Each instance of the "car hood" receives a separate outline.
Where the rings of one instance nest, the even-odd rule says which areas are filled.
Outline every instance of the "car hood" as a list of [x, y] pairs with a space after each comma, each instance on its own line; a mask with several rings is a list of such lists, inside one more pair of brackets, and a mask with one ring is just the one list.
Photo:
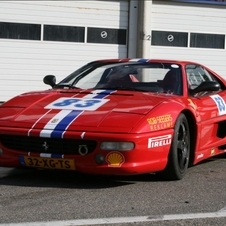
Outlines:
[[167, 97], [152, 93], [108, 90], [59, 90], [53, 91], [40, 92], [30, 92], [16, 97], [3, 104], [0, 111], [0, 126], [4, 125], [21, 128], [26, 128], [32, 130], [45, 130], [78, 131], [99, 131], [124, 132], [128, 132], [150, 112], [156, 106], [165, 100]]

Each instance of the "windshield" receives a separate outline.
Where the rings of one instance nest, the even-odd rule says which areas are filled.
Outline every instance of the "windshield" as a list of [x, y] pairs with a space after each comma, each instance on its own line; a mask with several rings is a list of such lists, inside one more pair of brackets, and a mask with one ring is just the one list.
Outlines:
[[89, 89], [106, 89], [129, 90], [145, 91], [154, 92], [170, 92], [178, 95], [182, 95], [181, 88], [181, 69], [180, 65], [167, 63], [148, 63], [128, 62], [124, 63], [104, 62], [94, 62], [84, 66], [70, 75], [58, 84], [57, 83], [56, 89], [63, 86], [72, 88]]

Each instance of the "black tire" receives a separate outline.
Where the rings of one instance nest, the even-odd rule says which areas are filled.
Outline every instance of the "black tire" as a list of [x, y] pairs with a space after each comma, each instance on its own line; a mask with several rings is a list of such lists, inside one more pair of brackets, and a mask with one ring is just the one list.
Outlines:
[[166, 167], [160, 174], [164, 179], [171, 180], [178, 180], [182, 179], [185, 175], [187, 171], [189, 163], [190, 147], [190, 133], [188, 123], [186, 116], [182, 113], [181, 113], [178, 118], [176, 122], [174, 130], [174, 134], [172, 140], [171, 146], [168, 158], [168, 162]]

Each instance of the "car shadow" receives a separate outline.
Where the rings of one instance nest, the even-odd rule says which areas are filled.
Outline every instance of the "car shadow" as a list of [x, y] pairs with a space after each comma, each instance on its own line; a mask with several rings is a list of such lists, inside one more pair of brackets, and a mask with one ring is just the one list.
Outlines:
[[17, 186], [40, 187], [52, 187], [63, 188], [92, 189], [105, 188], [123, 186], [135, 183], [141, 181], [161, 181], [155, 174], [147, 174], [131, 176], [114, 176], [92, 175], [84, 174], [72, 171], [45, 170], [29, 169], [5, 168], [0, 168], [0, 184], [3, 185]]
[[[162, 182], [167, 181], [160, 177], [156, 174], [146, 174], [127, 176], [111, 176], [95, 175], [91, 175], [80, 173], [73, 171], [51, 170], [45, 170], [24, 168], [20, 169], [16, 168], [4, 168], [0, 167], [0, 184], [3, 185], [17, 186], [40, 187], [48, 187], [80, 189], [100, 189], [114, 187], [124, 186], [137, 183], [138, 182]], [[211, 158], [201, 162], [196, 165], [209, 164], [207, 163], [215, 160], [223, 157], [220, 156]], [[197, 167], [193, 166], [189, 168]]]

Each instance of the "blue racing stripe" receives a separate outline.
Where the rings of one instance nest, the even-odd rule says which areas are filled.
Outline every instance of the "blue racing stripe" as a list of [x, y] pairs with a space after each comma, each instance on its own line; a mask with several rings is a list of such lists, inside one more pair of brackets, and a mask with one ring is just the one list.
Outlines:
[[[51, 138], [62, 138], [62, 136], [68, 126], [84, 111], [81, 110], [73, 110], [63, 118], [54, 129], [51, 134]], [[110, 94], [116, 91], [114, 90], [104, 90], [99, 93], [98, 93], [94, 96], [91, 98], [95, 98], [104, 99], [106, 97]]]
[[70, 123], [82, 113], [82, 111], [80, 110], [74, 110], [72, 111], [64, 118], [60, 121], [51, 134], [51, 137], [54, 138], [62, 138], [62, 135], [65, 130]]
[[72, 121], [73, 120], [81, 114], [83, 112], [80, 110], [75, 110], [71, 111], [65, 118], [63, 118], [55, 128], [54, 130], [65, 130], [66, 126], [68, 126]]
[[115, 92], [115, 90], [104, 90], [104, 91], [99, 93], [95, 96], [92, 98], [97, 98], [101, 99], [105, 98], [105, 97], [113, 92]]
[[140, 59], [136, 62], [146, 62], [150, 59]]
[[19, 156], [19, 160], [21, 165], [24, 166], [26, 166], [26, 164], [24, 160], [24, 156]]

